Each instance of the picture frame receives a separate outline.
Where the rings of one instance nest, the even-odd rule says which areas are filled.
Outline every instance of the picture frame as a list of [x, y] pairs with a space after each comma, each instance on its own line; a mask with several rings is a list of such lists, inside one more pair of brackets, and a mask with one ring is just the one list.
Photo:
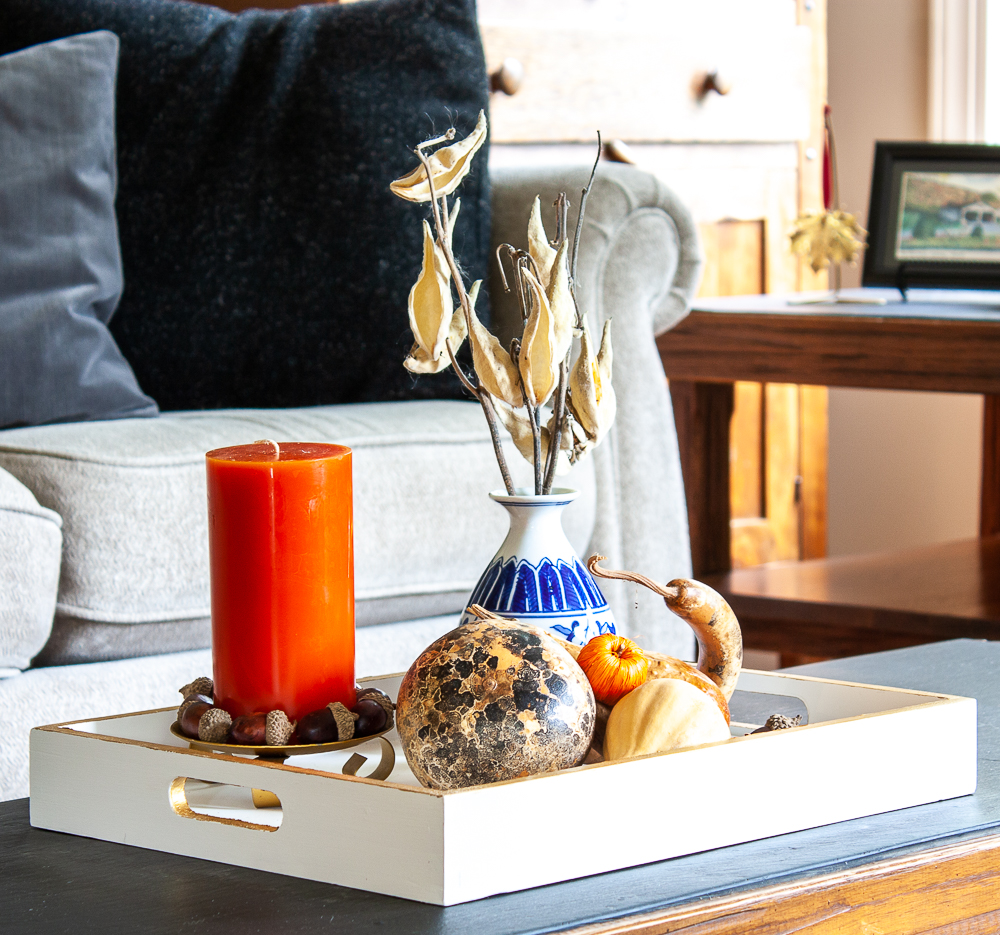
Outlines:
[[1000, 145], [877, 141], [875, 150], [868, 220], [869, 234], [862, 275], [862, 286], [893, 286], [904, 294], [911, 287], [1000, 290]]

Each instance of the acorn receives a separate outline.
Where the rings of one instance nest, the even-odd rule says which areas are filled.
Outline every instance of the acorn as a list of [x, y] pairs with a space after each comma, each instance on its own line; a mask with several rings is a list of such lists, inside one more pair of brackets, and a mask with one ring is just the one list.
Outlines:
[[280, 710], [272, 710], [265, 716], [265, 744], [271, 746], [282, 746], [288, 744], [295, 729], [295, 723], [290, 721], [285, 713]]
[[365, 698], [356, 703], [352, 711], [358, 716], [354, 727], [356, 736], [367, 736], [378, 733], [384, 729], [389, 720], [389, 715], [384, 708], [377, 700], [370, 698]]
[[198, 738], [200, 720], [204, 713], [213, 707], [211, 703], [197, 702], [181, 707], [178, 713], [178, 726], [183, 734], [191, 738]]
[[265, 746], [266, 715], [263, 711], [238, 717], [232, 722], [231, 735], [232, 743], [247, 746]]
[[179, 689], [179, 693], [186, 698], [191, 695], [196, 694], [206, 695], [210, 698], [214, 698], [214, 683], [212, 678], [206, 677], [199, 677], [190, 683]]
[[223, 709], [215, 707], [209, 707], [201, 716], [198, 727], [198, 738], [204, 742], [217, 743], [225, 742], [229, 733], [232, 722], [231, 716]]
[[[382, 707], [386, 714], [386, 720], [385, 725], [377, 730], [386, 730], [392, 727], [394, 722], [393, 713], [395, 709], [395, 705], [386, 693], [376, 688], [368, 688], [358, 689], [356, 699], [358, 703], [364, 700], [371, 700], [376, 702]], [[351, 710], [357, 710], [357, 705]]]
[[337, 725], [329, 706], [324, 706], [323, 708], [310, 712], [302, 717], [298, 722], [296, 732], [301, 743], [306, 744], [315, 744], [332, 742], [337, 737]]
[[207, 704], [212, 707], [214, 703], [212, 698], [206, 695], [198, 693], [186, 695], [178, 710], [178, 720], [181, 719], [186, 708], [193, 704], [200, 703]]

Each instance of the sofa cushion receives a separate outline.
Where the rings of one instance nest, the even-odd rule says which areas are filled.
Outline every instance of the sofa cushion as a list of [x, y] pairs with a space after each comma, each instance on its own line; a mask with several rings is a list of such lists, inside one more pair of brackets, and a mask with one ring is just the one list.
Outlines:
[[114, 110], [118, 41], [110, 32], [96, 32], [45, 44], [0, 57], [0, 263], [0, 426], [156, 414], [155, 403], [143, 394], [107, 328], [122, 292], [122, 270], [114, 206], [116, 176]]
[[[40, 662], [54, 663], [126, 656], [208, 644], [209, 586], [204, 452], [261, 438], [342, 443], [354, 449], [356, 619], [360, 626], [459, 611], [508, 529], [505, 511], [487, 498], [488, 491], [502, 486], [485, 420], [478, 404], [455, 401], [411, 401], [297, 409], [166, 413], [156, 420], [130, 420], [15, 429], [0, 434], [0, 465], [28, 485], [40, 502], [63, 517], [65, 545], [55, 628]], [[588, 459], [566, 481], [584, 494], [565, 514], [567, 533], [578, 550], [586, 550], [594, 524], [595, 496], [593, 470]], [[530, 468], [510, 446], [508, 458], [517, 483], [528, 483]]]
[[41, 507], [28, 489], [5, 471], [0, 470], [0, 678], [13, 676], [26, 667], [48, 638], [52, 627], [59, 575], [62, 538], [60, 517], [51, 510]]
[[[4, 0], [0, 7], [0, 53], [94, 28], [112, 30], [122, 40], [118, 88], [119, 222], [127, 289], [110, 328], [144, 389], [165, 409], [298, 406], [356, 401], [462, 396], [453, 373], [416, 378], [399, 366], [412, 342], [407, 323], [407, 294], [421, 268], [421, 214], [389, 192], [389, 182], [417, 165], [411, 147], [453, 123], [466, 134], [489, 102], [474, 0], [381, 0], [377, 3], [308, 5], [282, 12], [251, 10], [236, 16], [210, 6], [167, 0]], [[463, 205], [455, 236], [456, 248], [471, 278], [485, 278], [489, 246], [489, 195], [485, 150], [462, 188]]]

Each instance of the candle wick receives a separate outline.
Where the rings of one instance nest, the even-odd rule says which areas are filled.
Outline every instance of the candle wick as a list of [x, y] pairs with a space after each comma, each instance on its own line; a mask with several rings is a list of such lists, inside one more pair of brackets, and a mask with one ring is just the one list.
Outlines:
[[275, 457], [280, 459], [280, 448], [278, 442], [271, 439], [261, 439], [256, 441], [252, 444], [268, 444], [274, 447], [274, 453]]

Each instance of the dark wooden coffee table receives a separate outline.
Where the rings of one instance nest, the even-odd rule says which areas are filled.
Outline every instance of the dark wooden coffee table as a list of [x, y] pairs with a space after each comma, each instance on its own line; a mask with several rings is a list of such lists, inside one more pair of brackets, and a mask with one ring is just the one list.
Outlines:
[[[819, 676], [976, 696], [979, 700], [980, 786], [973, 795], [444, 909], [324, 884], [29, 828], [27, 800], [0, 804], [0, 930], [6, 935], [26, 933], [235, 935], [336, 932], [363, 934], [516, 935], [549, 932], [747, 935], [755, 933], [978, 935], [1000, 931], [1000, 674], [1000, 643], [958, 640], [800, 667], [798, 671]], [[546, 839], [541, 815], [502, 816], [468, 847], [488, 847], [493, 834], [517, 834], [528, 848], [545, 847], [559, 860], [559, 842]], [[627, 789], [616, 802], [598, 802], [580, 821], [621, 821], [624, 835], [644, 833], [644, 816], [629, 814]], [[781, 801], [742, 802], [744, 808], [781, 808]], [[665, 791], [663, 810], [701, 806], [670, 801]], [[739, 796], [739, 776], [732, 776], [734, 796]]]

